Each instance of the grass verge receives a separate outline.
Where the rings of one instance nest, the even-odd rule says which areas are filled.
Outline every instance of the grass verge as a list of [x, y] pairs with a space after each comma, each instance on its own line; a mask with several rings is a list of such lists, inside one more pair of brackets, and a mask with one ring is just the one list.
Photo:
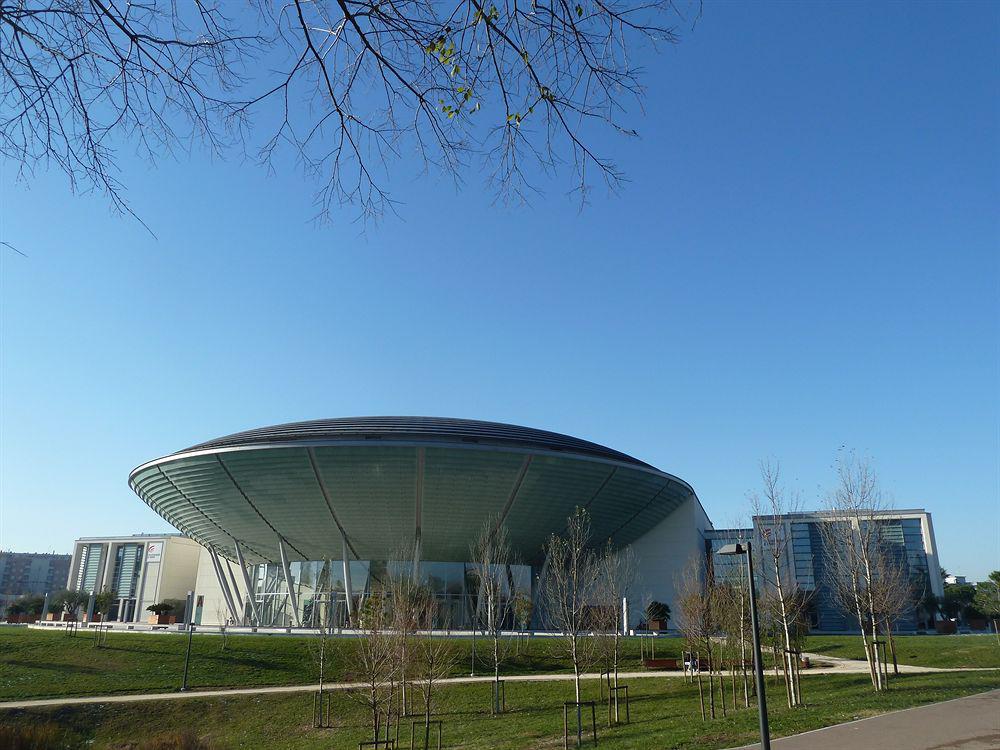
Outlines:
[[[270, 747], [294, 750], [353, 750], [368, 733], [364, 708], [351, 695], [341, 692], [334, 695], [335, 728], [314, 730], [309, 723], [311, 696], [302, 694], [180, 700], [123, 704], [100, 704], [43, 709], [0, 712], [0, 732], [26, 727], [58, 727], [59, 746], [139, 750], [156, 747], [202, 747], [217, 750]], [[509, 683], [507, 691], [511, 712], [499, 718], [488, 715], [489, 684], [451, 685], [439, 688], [437, 714], [444, 722], [444, 747], [471, 750], [515, 750], [562, 747], [561, 704], [572, 696], [571, 683]], [[890, 692], [875, 696], [865, 675], [815, 675], [804, 678], [805, 708], [790, 710], [781, 705], [779, 685], [770, 686], [772, 732], [778, 737], [890, 711], [975, 693], [998, 687], [994, 673], [907, 674], [893, 681]], [[658, 747], [680, 750], [712, 750], [753, 742], [758, 722], [754, 708], [733, 711], [730, 701], [726, 717], [704, 722], [700, 719], [696, 687], [679, 679], [631, 680], [632, 724], [607, 729], [605, 712], [598, 711], [600, 747], [609, 750]], [[596, 699], [597, 684], [586, 683], [587, 699]], [[185, 745], [166, 743], [169, 737], [185, 737]]]

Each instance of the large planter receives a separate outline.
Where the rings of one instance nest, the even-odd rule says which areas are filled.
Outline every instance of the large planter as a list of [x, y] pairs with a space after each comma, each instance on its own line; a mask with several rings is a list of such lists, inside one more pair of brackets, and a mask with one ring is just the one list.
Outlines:
[[650, 619], [648, 623], [648, 629], [651, 631], [663, 631], [667, 630], [667, 620]]
[[955, 634], [957, 631], [957, 623], [951, 620], [939, 620], [935, 622], [935, 629], [938, 634]]
[[102, 622], [102, 616], [100, 613], [96, 613], [90, 618], [85, 614], [83, 618], [84, 622], [98, 623]]
[[969, 618], [967, 621], [970, 628], [974, 630], [978, 630], [982, 631], [987, 629], [987, 622], [986, 618]]
[[6, 616], [6, 622], [10, 624], [14, 624], [29, 623], [34, 621], [35, 616], [28, 614], [14, 614]]
[[176, 623], [176, 616], [170, 615], [161, 615], [151, 614], [148, 619], [148, 623], [154, 625], [168, 625]]

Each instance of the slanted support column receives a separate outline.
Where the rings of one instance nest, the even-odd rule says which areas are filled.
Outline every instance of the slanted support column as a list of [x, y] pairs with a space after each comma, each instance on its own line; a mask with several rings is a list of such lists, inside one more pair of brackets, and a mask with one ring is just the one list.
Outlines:
[[279, 553], [285, 579], [288, 598], [292, 609], [294, 621], [297, 627], [302, 627], [301, 621], [298, 609], [298, 599], [293, 584], [290, 572], [290, 568], [283, 540], [279, 535], [278, 540], [278, 545]]
[[342, 555], [343, 573], [345, 588], [345, 593], [347, 612], [349, 623], [353, 623], [354, 619], [353, 602], [353, 592], [350, 571], [350, 551], [347, 542], [346, 536], [342, 536]]
[[422, 526], [422, 508], [424, 477], [425, 448], [417, 448], [417, 461], [415, 495], [415, 520], [414, 549], [412, 569], [412, 582], [417, 585], [421, 579], [420, 573]]
[[238, 564], [242, 574], [246, 588], [246, 594], [254, 621], [259, 625], [261, 624], [254, 591], [241, 548], [238, 542], [234, 538], [234, 543]]
[[238, 623], [240, 619], [235, 604], [233, 597], [217, 554], [214, 549], [209, 547], [208, 549], [215, 573], [227, 608], [234, 623]]
[[[233, 602], [239, 614], [238, 621], [241, 625], [245, 616], [245, 606], [244, 601], [239, 589], [230, 561], [226, 558], [225, 564], [228, 574], [228, 578], [232, 587], [232, 592]], [[223, 562], [220, 559], [220, 565]]]
[[539, 609], [539, 604], [542, 599], [542, 590], [545, 585], [545, 580], [548, 574], [549, 556], [546, 554], [539, 574], [534, 583], [532, 595], [532, 612], [531, 616], [532, 624], [532, 629], [538, 629], [541, 624], [542, 619]]

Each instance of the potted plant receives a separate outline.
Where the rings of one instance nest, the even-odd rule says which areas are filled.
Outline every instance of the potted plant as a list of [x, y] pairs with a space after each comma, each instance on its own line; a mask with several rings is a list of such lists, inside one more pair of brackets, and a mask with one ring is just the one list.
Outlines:
[[59, 594], [53, 599], [52, 604], [54, 612], [47, 615], [46, 619], [51, 620], [69, 622], [75, 621], [79, 608], [87, 603], [89, 595], [82, 592], [67, 590]]
[[955, 634], [957, 631], [957, 623], [954, 619], [946, 619], [936, 620], [934, 624], [936, 632], [943, 635]]
[[645, 612], [645, 616], [647, 623], [647, 628], [652, 631], [662, 631], [667, 629], [671, 613], [670, 607], [664, 603], [656, 601], [651, 601], [647, 606]]
[[168, 625], [176, 622], [176, 618], [172, 614], [174, 607], [173, 603], [161, 602], [147, 606], [147, 610], [153, 614], [147, 619], [149, 623], [155, 625]]
[[94, 596], [94, 609], [93, 618], [89, 621], [97, 623], [103, 622], [106, 618], [117, 597], [115, 592], [111, 589], [105, 589]]
[[19, 623], [24, 622], [25, 610], [24, 605], [22, 600], [16, 600], [7, 607], [6, 616], [6, 622], [11, 623]]
[[962, 615], [969, 628], [973, 630], [982, 631], [987, 629], [987, 618], [974, 604], [970, 604], [963, 609]]

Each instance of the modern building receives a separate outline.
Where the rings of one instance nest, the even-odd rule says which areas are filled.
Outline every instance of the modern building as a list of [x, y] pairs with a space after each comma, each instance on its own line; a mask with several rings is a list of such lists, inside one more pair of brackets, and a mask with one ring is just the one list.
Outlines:
[[[793, 581], [808, 597], [808, 608], [811, 628], [818, 631], [857, 631], [857, 623], [852, 614], [844, 611], [834, 600], [829, 583], [830, 554], [825, 545], [822, 524], [844, 522], [826, 512], [788, 514], [780, 516], [753, 516], [751, 528], [710, 530], [706, 532], [706, 550], [717, 578], [739, 574], [734, 568], [743, 564], [741, 558], [714, 555], [722, 545], [735, 541], [751, 539], [756, 550], [764, 549], [762, 538], [765, 533], [777, 533], [786, 541], [786, 558], [781, 562], [782, 580]], [[904, 570], [914, 589], [914, 600], [920, 600], [927, 592], [939, 597], [943, 595], [937, 550], [930, 513], [920, 509], [878, 512], [875, 517], [880, 527], [878, 538]], [[915, 609], [896, 624], [900, 630], [910, 630], [918, 628], [917, 615]], [[762, 590], [773, 576], [765, 570], [763, 561], [758, 560], [757, 568]]]
[[198, 543], [180, 534], [139, 534], [119, 537], [89, 537], [78, 539], [75, 543], [65, 587], [71, 590], [94, 593], [110, 590], [116, 593], [116, 600], [108, 614], [108, 621], [129, 622], [143, 622], [147, 617], [146, 607], [169, 599], [184, 600], [188, 592], [193, 590], [196, 581], [200, 548]]
[[[811, 627], [823, 631], [856, 630], [857, 624], [837, 606], [830, 594], [822, 525], [832, 521], [825, 513], [799, 513], [778, 517], [756, 516], [749, 529], [714, 529], [691, 486], [678, 477], [613, 449], [566, 435], [506, 424], [426, 417], [364, 417], [301, 422], [247, 431], [203, 443], [139, 466], [130, 474], [130, 486], [148, 505], [185, 534], [186, 570], [168, 596], [180, 598], [189, 587], [196, 591], [195, 620], [201, 624], [248, 623], [264, 626], [311, 626], [321, 621], [345, 624], [366, 596], [382, 587], [390, 574], [406, 574], [432, 588], [439, 602], [439, 627], [469, 628], [479, 607], [469, 548], [486, 524], [506, 525], [516, 561], [506, 572], [510, 592], [538, 602], [538, 583], [545, 570], [545, 542], [564, 530], [567, 518], [578, 505], [590, 510], [593, 542], [633, 550], [637, 563], [637, 579], [631, 587], [629, 625], [636, 626], [648, 601], [661, 601], [678, 613], [674, 585], [693, 557], [719, 575], [734, 573], [742, 558], [714, 555], [724, 543], [756, 538], [780, 525], [789, 546], [782, 573], [809, 595]], [[939, 597], [943, 594], [931, 518], [922, 509], [880, 513], [881, 536], [913, 581]], [[126, 620], [166, 593], [132, 594], [143, 586], [118, 582], [137, 571], [127, 540], [115, 540], [115, 566], [107, 556], [91, 564], [78, 547], [74, 560], [78, 588], [92, 586], [98, 568], [122, 592], [120, 610]], [[913, 616], [899, 623], [901, 630], [917, 626]]]
[[70, 564], [70, 555], [53, 553], [18, 553], [7, 551], [0, 551], [0, 610], [4, 610], [10, 601], [26, 595], [42, 595], [46, 592], [61, 588], [67, 577]]
[[196, 617], [202, 624], [247, 621], [265, 625], [312, 625], [322, 616], [344, 623], [366, 594], [379, 589], [389, 572], [403, 571], [430, 586], [440, 601], [441, 625], [460, 629], [471, 624], [478, 604], [470, 574], [470, 545], [487, 523], [506, 524], [517, 564], [509, 566], [507, 574], [512, 591], [534, 600], [545, 565], [544, 546], [551, 534], [563, 532], [567, 518], [578, 505], [590, 510], [594, 542], [633, 547], [640, 562], [631, 625], [641, 617], [642, 606], [652, 599], [674, 604], [674, 578], [692, 556], [704, 555], [704, 531], [712, 527], [693, 489], [684, 480], [618, 451], [574, 437], [524, 427], [468, 420], [418, 417], [366, 417], [302, 422], [253, 430], [206, 442], [139, 466], [130, 474], [130, 486], [147, 504], [202, 548], [198, 568]]

